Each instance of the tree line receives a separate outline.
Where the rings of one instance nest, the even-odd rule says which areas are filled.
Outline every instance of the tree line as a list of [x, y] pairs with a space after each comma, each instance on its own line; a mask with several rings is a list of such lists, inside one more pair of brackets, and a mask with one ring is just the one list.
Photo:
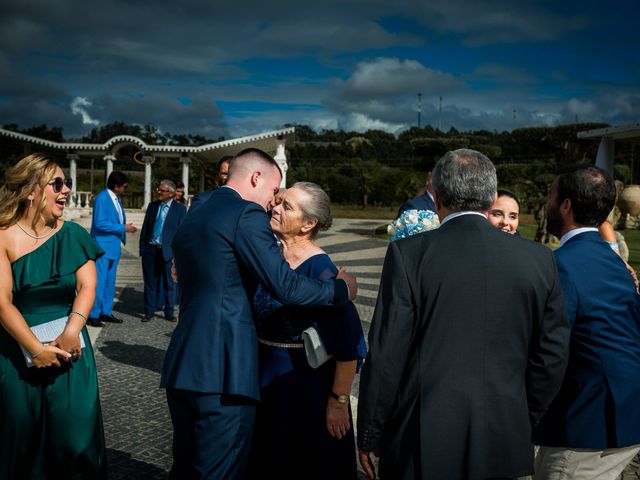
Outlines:
[[[500, 187], [513, 190], [527, 211], [535, 211], [546, 200], [551, 179], [566, 165], [584, 162], [593, 163], [597, 152], [598, 141], [577, 139], [577, 132], [610, 126], [606, 124], [584, 123], [549, 127], [530, 127], [501, 132], [485, 130], [461, 131], [452, 128], [444, 132], [427, 125], [423, 128], [410, 128], [396, 135], [380, 130], [361, 132], [337, 130], [322, 130], [317, 132], [307, 125], [283, 125], [296, 128], [295, 143], [286, 151], [289, 165], [287, 184], [300, 180], [311, 181], [322, 186], [336, 204], [396, 206], [417, 194], [424, 188], [428, 174], [442, 155], [452, 149], [469, 148], [484, 152], [496, 165]], [[223, 137], [212, 139], [200, 135], [164, 133], [152, 125], [135, 125], [115, 122], [91, 130], [85, 137], [65, 139], [62, 128], [43, 125], [22, 129], [13, 123], [2, 128], [59, 142], [79, 141], [89, 143], [103, 143], [117, 135], [133, 135], [149, 144], [193, 146], [222, 141]], [[615, 177], [625, 183], [639, 180], [640, 166], [636, 160], [637, 142], [618, 142], [616, 146]], [[17, 141], [0, 137], [0, 171], [24, 156], [23, 146]], [[125, 147], [119, 151], [117, 165], [119, 169], [142, 175], [143, 167], [133, 161], [135, 147]], [[155, 178], [181, 178], [181, 168], [178, 163], [162, 162], [154, 167]], [[79, 189], [89, 190], [86, 165], [79, 165]], [[139, 194], [143, 182], [130, 182], [131, 195]], [[199, 171], [191, 170], [190, 185], [198, 185]], [[208, 166], [207, 187], [211, 186], [215, 166]], [[95, 185], [93, 190], [99, 190], [103, 185]], [[60, 151], [49, 153], [60, 156]]]

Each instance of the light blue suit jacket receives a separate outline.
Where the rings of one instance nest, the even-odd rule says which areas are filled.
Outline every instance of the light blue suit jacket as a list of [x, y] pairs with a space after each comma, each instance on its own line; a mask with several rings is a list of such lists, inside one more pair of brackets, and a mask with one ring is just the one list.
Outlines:
[[123, 215], [123, 223], [120, 222], [119, 216], [115, 206], [109, 194], [108, 189], [105, 189], [96, 196], [93, 208], [91, 231], [91, 235], [104, 250], [106, 258], [115, 259], [120, 257], [121, 243], [126, 245], [126, 233], [125, 229], [126, 219], [126, 215], [120, 199], [118, 198]]

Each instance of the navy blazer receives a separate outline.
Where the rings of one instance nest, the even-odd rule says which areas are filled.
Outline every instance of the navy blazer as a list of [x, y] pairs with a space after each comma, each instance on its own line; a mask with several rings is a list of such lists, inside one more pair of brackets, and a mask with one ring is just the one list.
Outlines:
[[126, 233], [125, 229], [126, 215], [120, 199], [118, 198], [123, 215], [124, 222], [121, 224], [117, 210], [109, 194], [108, 189], [105, 189], [96, 196], [93, 207], [92, 216], [92, 221], [90, 234], [105, 251], [105, 257], [113, 259], [120, 257], [121, 243], [126, 245]]
[[431, 198], [427, 192], [423, 195], [418, 196], [413, 199], [406, 202], [401, 206], [396, 217], [397, 219], [404, 211], [413, 209], [418, 210], [429, 210], [437, 213], [436, 207], [434, 202]]
[[636, 293], [633, 280], [624, 263], [601, 238], [598, 232], [585, 232], [572, 238], [555, 252], [570, 323], [572, 327], [569, 364], [561, 390], [534, 431], [534, 442], [539, 445], [574, 448], [606, 449], [640, 444], [640, 296]]
[[[172, 201], [163, 226], [161, 238], [162, 242], [162, 251], [164, 260], [169, 262], [173, 257], [172, 242], [180, 224], [185, 217], [187, 211], [184, 204]], [[149, 203], [145, 216], [141, 230], [140, 237], [140, 256], [142, 256], [146, 249], [151, 248], [148, 243], [152, 240], [153, 230], [161, 200]]]
[[347, 304], [348, 290], [343, 280], [321, 281], [298, 275], [289, 268], [277, 245], [265, 211], [259, 204], [244, 200], [234, 189], [223, 187], [213, 191], [206, 202], [187, 215], [174, 239], [173, 246], [178, 277], [182, 290], [180, 301], [180, 319], [173, 333], [166, 355], [162, 372], [161, 387], [216, 394], [234, 394], [259, 400], [257, 340], [253, 317], [253, 297], [259, 280], [276, 299], [285, 304], [312, 305]]
[[206, 202], [212, 193], [214, 191], [218, 188], [216, 187], [202, 192], [197, 193], [192, 199], [190, 205], [190, 211], [201, 205]]

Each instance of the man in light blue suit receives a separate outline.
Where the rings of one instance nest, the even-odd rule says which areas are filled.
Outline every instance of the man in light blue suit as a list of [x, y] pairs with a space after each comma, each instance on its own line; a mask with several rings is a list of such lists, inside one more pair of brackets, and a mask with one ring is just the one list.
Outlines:
[[597, 228], [607, 217], [615, 202], [615, 187], [610, 175], [598, 167], [581, 165], [572, 168], [555, 179], [547, 207], [548, 231], [560, 238], [560, 246], [555, 253], [571, 329], [570, 360], [561, 389], [534, 431], [534, 442], [541, 446], [536, 458], [536, 479], [554, 480], [563, 478], [615, 480], [640, 449], [640, 300], [633, 279], [624, 262], [602, 239]]
[[97, 282], [95, 301], [87, 321], [88, 325], [103, 327], [105, 321], [122, 324], [122, 320], [112, 315], [112, 308], [115, 292], [116, 273], [121, 253], [121, 244], [126, 244], [126, 233], [135, 233], [138, 229], [130, 223], [126, 224], [126, 215], [120, 198], [128, 186], [128, 178], [123, 172], [114, 171], [108, 176], [107, 187], [96, 196], [93, 207], [91, 231], [91, 235], [102, 248], [106, 254], [96, 260]]
[[259, 281], [277, 299], [285, 304], [312, 305], [340, 305], [355, 297], [357, 286], [354, 278], [341, 271], [337, 279], [325, 282], [298, 275], [291, 270], [281, 254], [270, 226], [267, 211], [271, 209], [282, 178], [279, 167], [272, 157], [257, 149], [245, 149], [231, 161], [227, 185], [213, 191], [205, 202], [187, 215], [174, 238], [173, 247], [178, 280], [181, 285], [180, 318], [167, 350], [161, 377], [161, 387], [165, 388], [174, 431], [173, 442], [173, 464], [169, 478], [243, 479], [259, 398], [257, 335], [253, 319], [253, 296]]

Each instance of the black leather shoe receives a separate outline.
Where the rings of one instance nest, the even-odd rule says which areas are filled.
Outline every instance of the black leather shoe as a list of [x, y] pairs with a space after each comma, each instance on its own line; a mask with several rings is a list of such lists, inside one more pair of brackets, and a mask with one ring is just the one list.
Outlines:
[[171, 315], [172, 316], [165, 315], [165, 319], [170, 322], [177, 322], [177, 320], [175, 316]]
[[112, 315], [101, 315], [100, 317], [100, 321], [105, 322], [115, 323], [119, 323], [119, 324], [123, 323], [123, 320]]
[[145, 314], [143, 318], [140, 320], [143, 322], [148, 322], [152, 320], [154, 316], [153, 314]]
[[105, 324], [100, 320], [101, 319], [89, 317], [87, 320], [87, 325], [95, 327], [104, 327]]

